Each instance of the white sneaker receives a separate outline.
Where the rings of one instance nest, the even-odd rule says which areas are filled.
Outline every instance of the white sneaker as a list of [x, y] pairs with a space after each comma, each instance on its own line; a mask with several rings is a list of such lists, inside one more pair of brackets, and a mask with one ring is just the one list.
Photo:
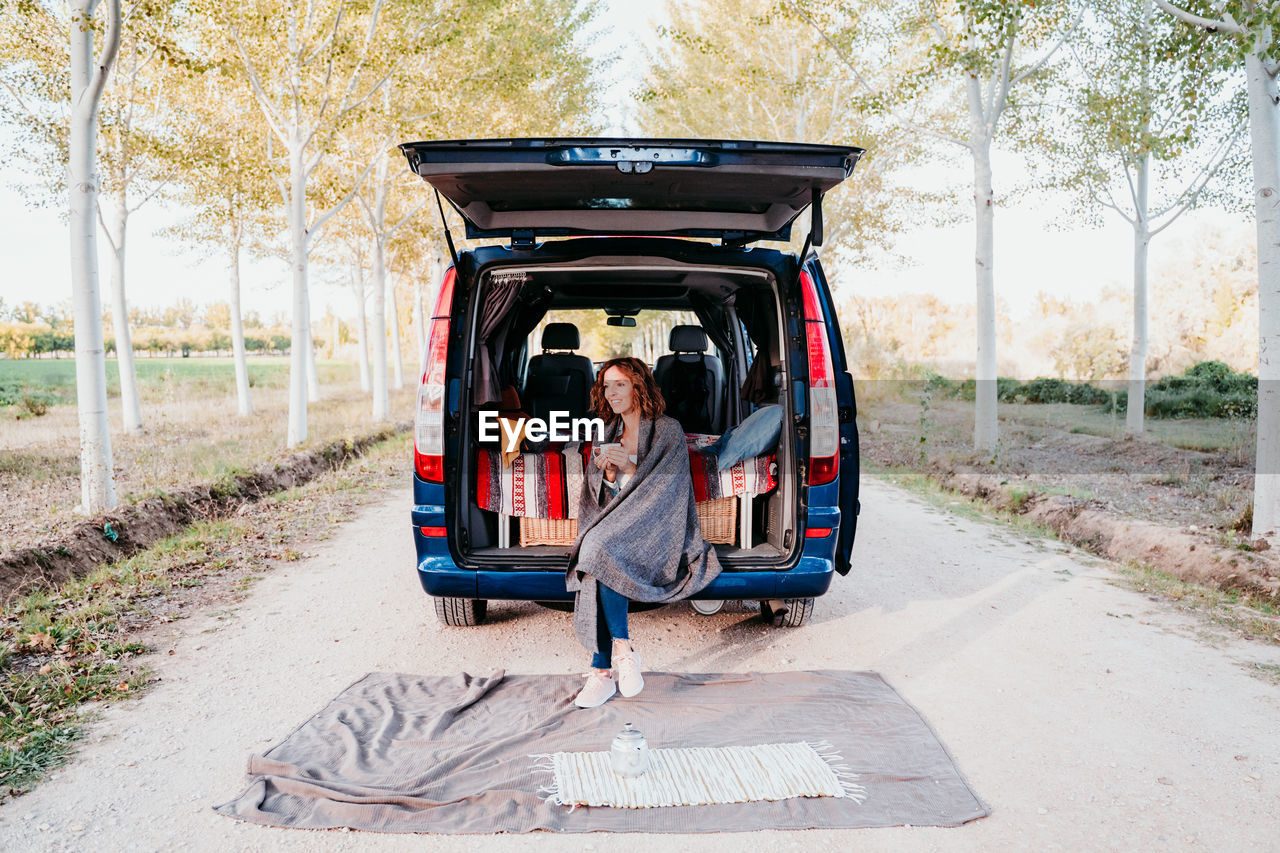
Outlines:
[[583, 689], [579, 693], [575, 700], [577, 706], [585, 708], [596, 707], [603, 704], [617, 692], [614, 680], [609, 672], [592, 670]]
[[618, 674], [618, 685], [619, 691], [623, 697], [632, 697], [638, 694], [644, 688], [644, 682], [640, 668], [640, 657], [638, 652], [633, 650], [628, 652], [614, 652], [613, 658]]

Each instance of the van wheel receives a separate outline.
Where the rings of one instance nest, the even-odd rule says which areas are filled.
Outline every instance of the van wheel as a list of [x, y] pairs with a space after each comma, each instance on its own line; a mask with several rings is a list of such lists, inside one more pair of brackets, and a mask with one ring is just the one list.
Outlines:
[[760, 601], [762, 619], [777, 627], [801, 627], [811, 616], [814, 605], [815, 598], [801, 598], [795, 599]]
[[434, 601], [435, 612], [440, 622], [450, 627], [463, 627], [479, 625], [483, 623], [487, 612], [487, 600], [478, 600], [448, 597], [433, 597]]

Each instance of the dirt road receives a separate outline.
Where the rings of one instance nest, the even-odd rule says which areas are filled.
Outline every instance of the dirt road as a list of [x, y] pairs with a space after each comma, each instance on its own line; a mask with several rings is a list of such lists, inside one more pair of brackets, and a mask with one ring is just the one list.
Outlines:
[[[773, 629], [740, 609], [700, 618], [685, 604], [634, 615], [632, 632], [650, 670], [714, 671], [837, 668], [878, 670], [927, 717], [993, 815], [962, 827], [768, 833], [655, 839], [662, 848], [700, 849], [965, 850], [1142, 849], [1275, 850], [1280, 833], [1280, 687], [1246, 673], [1252, 663], [1280, 664], [1276, 649], [1223, 637], [1163, 602], [1116, 587], [1106, 564], [1060, 545], [950, 515], [883, 483], [865, 484], [856, 571], [818, 602], [812, 624], [796, 630]], [[151, 661], [163, 680], [142, 700], [107, 709], [73, 762], [28, 796], [0, 807], [0, 845], [9, 850], [67, 849], [282, 850], [304, 849], [421, 850], [422, 837], [273, 829], [236, 822], [210, 810], [243, 790], [245, 758], [277, 742], [345, 686], [371, 670], [425, 673], [580, 672], [587, 660], [571, 633], [570, 616], [528, 604], [494, 603], [488, 625], [468, 630], [438, 626], [414, 576], [406, 493], [396, 492], [369, 506], [301, 561], [280, 566], [239, 606], [182, 621]], [[433, 850], [634, 849], [635, 837], [536, 835], [432, 838]]]

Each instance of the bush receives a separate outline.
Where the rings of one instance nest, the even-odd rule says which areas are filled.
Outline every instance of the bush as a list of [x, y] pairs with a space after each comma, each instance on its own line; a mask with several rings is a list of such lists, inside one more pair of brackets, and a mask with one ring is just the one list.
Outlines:
[[[1257, 377], [1244, 373], [1237, 373], [1221, 361], [1199, 362], [1190, 367], [1180, 376], [1164, 377], [1147, 387], [1144, 397], [1144, 408], [1146, 416], [1160, 419], [1201, 418], [1252, 419], [1257, 415]], [[1127, 410], [1127, 391], [1122, 391], [1117, 395], [1116, 408], [1119, 413]]]
[[29, 415], [39, 417], [46, 414], [51, 403], [57, 402], [57, 398], [47, 393], [37, 392], [29, 392], [23, 394], [21, 401], [22, 406]]
[[1016, 394], [1028, 403], [1043, 404], [1067, 402], [1068, 390], [1071, 384], [1062, 379], [1044, 378], [1036, 378], [1020, 386]]
[[[997, 398], [1003, 401], [1013, 401], [1012, 393], [1021, 385], [1017, 379], [1006, 377], [997, 377]], [[961, 381], [951, 396], [956, 396], [965, 401], [974, 401], [976, 394], [976, 380], [971, 378]]]
[[933, 371], [928, 371], [925, 377], [925, 390], [939, 395], [948, 397], [955, 396], [960, 383], [955, 380], [945, 377]]
[[[1149, 385], [1144, 395], [1145, 415], [1160, 419], [1191, 418], [1212, 418], [1252, 419], [1257, 415], [1257, 377], [1246, 373], [1238, 373], [1222, 362], [1208, 361], [1192, 365], [1180, 376], [1165, 377]], [[1085, 383], [1077, 383], [1055, 378], [1037, 378], [1024, 383], [1002, 376], [997, 381], [999, 401], [1038, 404], [1062, 403], [1103, 406], [1103, 412], [1111, 412], [1113, 396], [1116, 413], [1127, 411], [1127, 389], [1118, 389], [1114, 392]], [[926, 375], [925, 389], [938, 395], [974, 401], [976, 384], [974, 379], [958, 381], [930, 373]]]

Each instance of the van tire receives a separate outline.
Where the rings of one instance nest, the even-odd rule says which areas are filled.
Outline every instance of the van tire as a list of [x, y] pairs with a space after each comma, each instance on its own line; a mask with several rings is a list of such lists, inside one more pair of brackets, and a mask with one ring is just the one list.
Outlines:
[[769, 601], [760, 601], [762, 619], [777, 627], [785, 627], [790, 628], [799, 627], [806, 623], [812, 614], [815, 598], [800, 598], [798, 599], [787, 599], [783, 601], [784, 607], [776, 610], [771, 606]]
[[484, 622], [487, 610], [487, 600], [482, 600], [448, 597], [433, 597], [436, 616], [442, 624], [453, 627], [466, 627], [479, 625]]

